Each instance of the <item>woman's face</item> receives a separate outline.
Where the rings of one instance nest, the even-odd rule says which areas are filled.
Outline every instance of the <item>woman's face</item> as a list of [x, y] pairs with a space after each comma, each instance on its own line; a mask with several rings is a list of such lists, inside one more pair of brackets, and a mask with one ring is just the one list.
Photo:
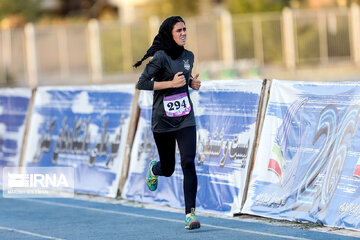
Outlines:
[[186, 42], [186, 27], [184, 23], [182, 22], [177, 22], [174, 26], [172, 30], [172, 35], [175, 42], [180, 46], [184, 46]]

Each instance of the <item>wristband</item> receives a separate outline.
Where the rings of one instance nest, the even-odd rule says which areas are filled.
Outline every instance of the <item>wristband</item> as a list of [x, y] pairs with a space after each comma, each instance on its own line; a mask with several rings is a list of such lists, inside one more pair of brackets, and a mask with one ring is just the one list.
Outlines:
[[193, 82], [193, 77], [190, 77], [189, 80], [189, 85], [191, 88], [192, 80]]

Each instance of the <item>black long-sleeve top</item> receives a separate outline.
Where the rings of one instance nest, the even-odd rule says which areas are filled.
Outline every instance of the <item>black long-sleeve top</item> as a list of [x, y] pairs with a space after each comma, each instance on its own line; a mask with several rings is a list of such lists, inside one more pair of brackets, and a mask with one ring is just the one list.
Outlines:
[[[176, 73], [183, 72], [186, 79], [186, 83], [183, 87], [177, 88], [171, 88], [160, 90], [154, 90], [152, 113], [152, 132], [166, 132], [175, 131], [187, 127], [196, 125], [194, 115], [193, 104], [190, 98], [189, 89], [189, 81], [193, 67], [194, 57], [193, 53], [185, 49], [179, 58], [174, 60], [162, 50], [157, 51], [146, 66], [138, 81], [137, 86], [138, 90], [153, 90], [154, 86], [154, 81], [171, 81]], [[167, 116], [163, 102], [165, 97], [186, 93], [191, 107], [191, 109], [189, 113], [185, 115], [176, 117], [171, 117]]]

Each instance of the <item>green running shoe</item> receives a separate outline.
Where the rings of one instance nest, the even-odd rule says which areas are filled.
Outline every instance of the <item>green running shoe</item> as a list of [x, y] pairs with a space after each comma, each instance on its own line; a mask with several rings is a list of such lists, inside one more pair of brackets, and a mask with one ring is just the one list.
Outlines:
[[151, 173], [151, 168], [152, 170], [153, 165], [155, 165], [157, 161], [155, 160], [151, 160], [149, 165], [148, 174], [147, 172], [146, 182], [148, 187], [150, 191], [155, 191], [157, 189], [158, 181], [158, 176], [156, 176]]
[[196, 229], [200, 228], [200, 223], [201, 222], [197, 221], [195, 214], [195, 209], [193, 208], [192, 207], [190, 216], [186, 218], [185, 225], [185, 229], [192, 230], [192, 229]]

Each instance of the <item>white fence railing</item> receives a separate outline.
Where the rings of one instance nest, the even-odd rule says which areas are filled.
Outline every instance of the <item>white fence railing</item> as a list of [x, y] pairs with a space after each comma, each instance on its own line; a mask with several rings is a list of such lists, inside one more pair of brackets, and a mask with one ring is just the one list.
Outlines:
[[[188, 41], [187, 48], [193, 51], [196, 57], [197, 71], [204, 71], [219, 70], [226, 68], [247, 67], [250, 63], [260, 68], [264, 66], [279, 65], [290, 70], [303, 65], [327, 65], [339, 62], [360, 67], [360, 7], [354, 4], [349, 8], [343, 8], [320, 10], [298, 10], [286, 9], [281, 13], [275, 13], [232, 15], [224, 11], [211, 19], [207, 18], [195, 17], [186, 19], [188, 30]], [[29, 86], [62, 84], [117, 83], [129, 81], [134, 81], [134, 73], [138, 73], [142, 69], [134, 70], [131, 65], [144, 54], [156, 33], [161, 20], [153, 17], [149, 22], [138, 22], [130, 24], [110, 23], [101, 23], [96, 20], [91, 20], [88, 24], [56, 26], [41, 26], [29, 24], [23, 29], [5, 29], [0, 32], [0, 86]]]

